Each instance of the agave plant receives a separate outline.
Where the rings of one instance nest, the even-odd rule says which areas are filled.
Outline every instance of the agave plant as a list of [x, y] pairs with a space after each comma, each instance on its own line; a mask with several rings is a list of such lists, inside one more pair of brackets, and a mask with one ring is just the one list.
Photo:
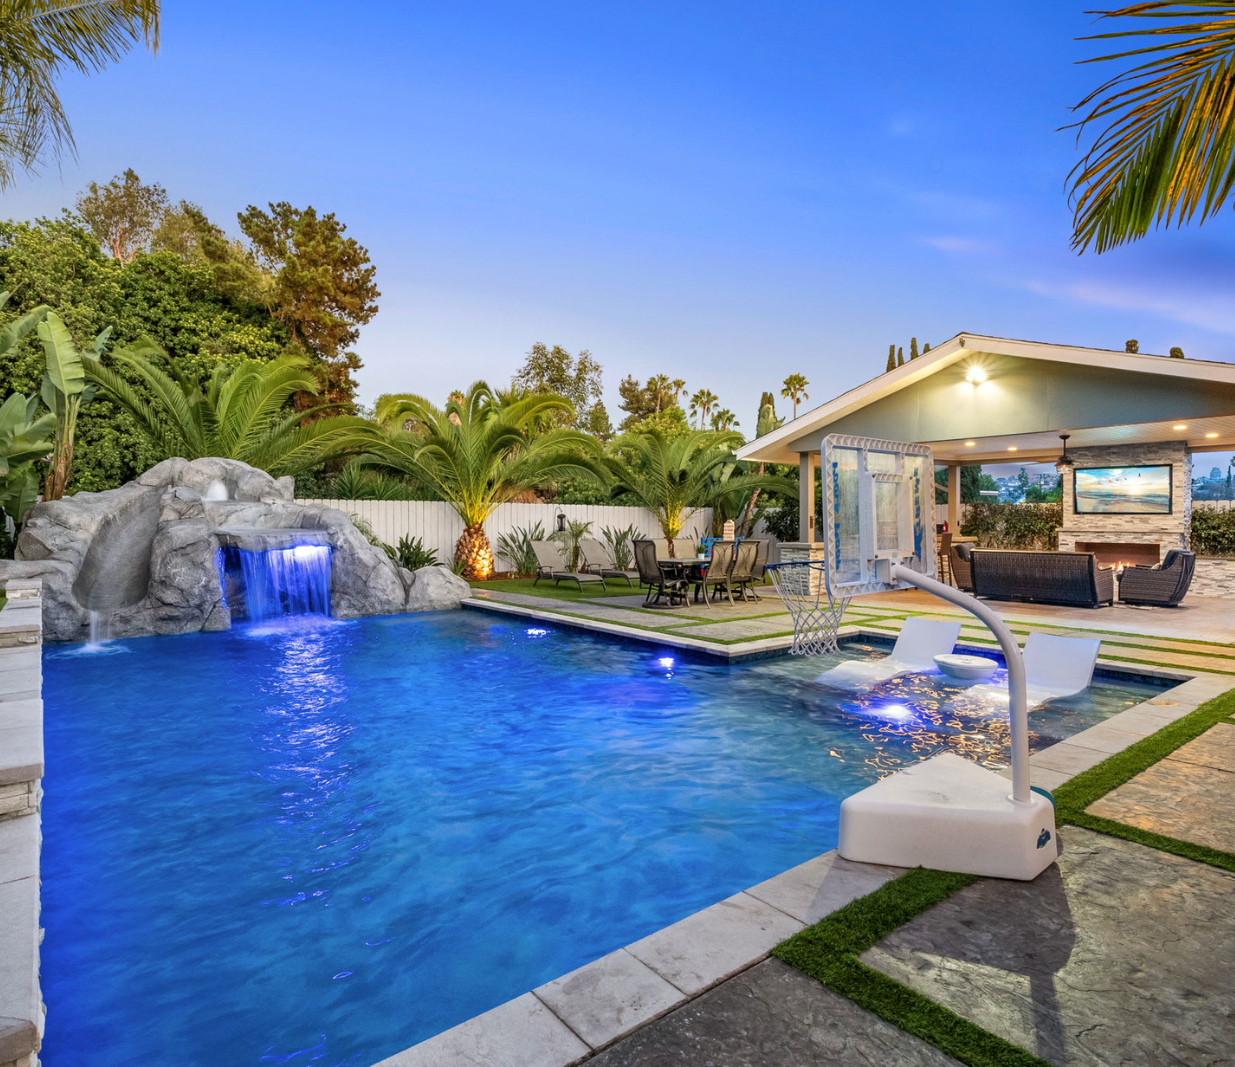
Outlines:
[[549, 414], [572, 410], [568, 400], [552, 394], [498, 394], [484, 382], [476, 382], [464, 393], [453, 395], [443, 408], [411, 393], [379, 398], [376, 415], [388, 432], [366, 459], [425, 484], [456, 510], [465, 525], [455, 547], [455, 560], [464, 576], [472, 580], [486, 578], [493, 570], [493, 553], [483, 525], [497, 507], [539, 483], [566, 476], [602, 479], [598, 441], [581, 432], [561, 427], [539, 432]]
[[528, 575], [535, 574], [538, 567], [538, 561], [532, 543], [547, 540], [543, 523], [537, 522], [529, 526], [515, 528], [510, 533], [499, 535], [496, 544], [496, 555], [509, 563], [512, 571], [517, 575]]
[[307, 359], [286, 356], [269, 362], [247, 362], [232, 366], [220, 364], [205, 383], [182, 373], [172, 361], [170, 372], [162, 370], [153, 360], [167, 360], [166, 352], [147, 339], [114, 354], [114, 362], [144, 386], [147, 394], [140, 393], [126, 377], [98, 360], [85, 361], [86, 374], [106, 395], [130, 412], [138, 431], [161, 457], [199, 458], [212, 456], [239, 460], [278, 476], [298, 474], [339, 456], [360, 453], [384, 438], [373, 423], [359, 417], [339, 415], [320, 417], [337, 406], [322, 405], [300, 411], [289, 408], [289, 401], [298, 391], [317, 395], [320, 386]]
[[1183, 3], [1147, 2], [1099, 13], [1105, 18], [1134, 17], [1155, 22], [1089, 36], [1086, 40], [1123, 40], [1129, 48], [1084, 62], [1133, 61], [1129, 68], [1104, 82], [1073, 108], [1083, 114], [1077, 125], [1079, 137], [1091, 123], [1101, 127], [1090, 149], [1072, 171], [1071, 200], [1075, 211], [1073, 246], [1082, 251], [1092, 245], [1098, 253], [1144, 236], [1152, 227], [1205, 220], [1230, 206], [1235, 184], [1235, 4], [1227, 0], [1191, 0]]
[[400, 537], [397, 546], [384, 545], [385, 550], [389, 556], [405, 569], [412, 571], [437, 564], [436, 550], [427, 548], [420, 537], [409, 537], [405, 535]]

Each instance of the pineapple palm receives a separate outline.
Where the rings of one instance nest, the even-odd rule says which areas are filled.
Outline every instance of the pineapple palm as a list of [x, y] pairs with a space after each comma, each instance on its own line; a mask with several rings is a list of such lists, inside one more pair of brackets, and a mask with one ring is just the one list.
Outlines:
[[602, 479], [598, 442], [587, 434], [563, 427], [537, 432], [550, 416], [572, 411], [568, 400], [552, 394], [497, 393], [484, 382], [476, 382], [465, 393], [451, 397], [443, 409], [422, 397], [410, 394], [388, 395], [378, 400], [377, 415], [386, 435], [370, 449], [366, 462], [387, 468], [422, 483], [454, 508], [465, 527], [456, 543], [455, 560], [465, 578], [482, 580], [493, 571], [493, 553], [483, 525], [498, 507], [531, 487], [562, 476]]
[[384, 438], [376, 426], [363, 418], [340, 415], [318, 417], [337, 406], [324, 404], [304, 411], [291, 410], [290, 401], [297, 392], [316, 394], [320, 387], [307, 359], [286, 356], [269, 362], [245, 362], [235, 366], [220, 364], [204, 384], [180, 372], [170, 360], [170, 373], [157, 364], [168, 359], [164, 351], [148, 339], [113, 354], [114, 364], [146, 388], [143, 393], [116, 369], [97, 360], [85, 361], [85, 375], [107, 396], [129, 412], [139, 433], [162, 458], [222, 457], [242, 461], [277, 476], [298, 474], [339, 456], [361, 453]]

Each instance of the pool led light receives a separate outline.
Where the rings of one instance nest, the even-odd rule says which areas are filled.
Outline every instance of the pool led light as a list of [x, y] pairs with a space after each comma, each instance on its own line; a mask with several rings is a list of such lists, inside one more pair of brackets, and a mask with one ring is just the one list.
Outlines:
[[662, 657], [657, 660], [658, 665], [664, 669], [671, 670], [675, 664], [675, 659], [672, 657]]
[[550, 632], [546, 629], [540, 628], [528, 628], [525, 632], [528, 637], [539, 637], [547, 635]]

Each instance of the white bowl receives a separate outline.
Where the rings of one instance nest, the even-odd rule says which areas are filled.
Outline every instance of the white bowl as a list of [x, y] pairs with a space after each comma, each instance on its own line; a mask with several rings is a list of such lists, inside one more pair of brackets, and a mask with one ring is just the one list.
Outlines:
[[951, 677], [970, 681], [990, 678], [998, 668], [998, 662], [987, 657], [973, 655], [948, 653], [936, 655], [932, 658], [941, 672]]

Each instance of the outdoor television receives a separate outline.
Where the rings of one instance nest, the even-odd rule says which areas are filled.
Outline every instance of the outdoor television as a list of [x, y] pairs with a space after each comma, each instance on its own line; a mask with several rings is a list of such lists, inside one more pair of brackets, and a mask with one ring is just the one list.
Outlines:
[[1124, 467], [1079, 468], [1074, 471], [1074, 506], [1076, 514], [1170, 514], [1172, 510], [1172, 467], [1168, 464]]

